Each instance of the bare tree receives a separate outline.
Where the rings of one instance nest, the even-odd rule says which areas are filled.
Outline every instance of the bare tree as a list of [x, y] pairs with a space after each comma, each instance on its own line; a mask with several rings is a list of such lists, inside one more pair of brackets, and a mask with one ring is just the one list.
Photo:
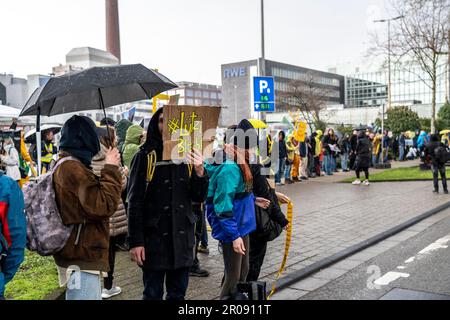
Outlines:
[[[431, 90], [432, 100], [431, 131], [435, 132], [436, 112], [436, 96], [439, 64], [443, 59], [443, 55], [448, 54], [450, 21], [450, 0], [391, 0], [391, 16], [403, 16], [403, 19], [392, 25], [391, 37], [390, 52], [395, 61], [396, 67], [400, 66], [407, 71], [413, 72], [412, 66], [419, 66], [424, 76], [416, 74], [423, 83]], [[380, 36], [376, 34], [373, 38], [376, 48], [375, 53], [388, 52], [388, 39], [384, 42], [380, 41]]]
[[280, 100], [285, 104], [293, 111], [299, 111], [301, 115], [308, 124], [309, 125], [313, 124], [317, 128], [323, 121], [320, 114], [322, 110], [324, 110], [329, 102], [332, 91], [319, 83], [319, 78], [312, 73], [307, 73], [303, 80], [293, 80], [288, 83], [288, 91], [280, 94]]

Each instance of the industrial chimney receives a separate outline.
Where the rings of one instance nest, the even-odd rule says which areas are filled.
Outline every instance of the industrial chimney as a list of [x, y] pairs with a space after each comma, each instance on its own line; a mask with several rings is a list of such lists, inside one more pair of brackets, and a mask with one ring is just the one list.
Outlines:
[[118, 0], [105, 0], [106, 10], [106, 47], [108, 52], [109, 52], [119, 59], [119, 64], [121, 60], [120, 45], [120, 36], [119, 19], [118, 4]]

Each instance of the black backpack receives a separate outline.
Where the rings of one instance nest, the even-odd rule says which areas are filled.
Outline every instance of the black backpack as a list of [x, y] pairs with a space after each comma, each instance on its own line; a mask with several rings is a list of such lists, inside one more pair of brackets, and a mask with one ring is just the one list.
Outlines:
[[235, 300], [247, 300], [260, 301], [267, 300], [267, 297], [266, 282], [257, 281], [253, 281], [251, 282], [239, 283], [237, 284], [238, 292], [237, 297], [236, 295]]
[[439, 147], [435, 148], [434, 153], [435, 158], [439, 163], [444, 164], [448, 161], [450, 160], [449, 154], [450, 156], [450, 154], [444, 146], [440, 145]]

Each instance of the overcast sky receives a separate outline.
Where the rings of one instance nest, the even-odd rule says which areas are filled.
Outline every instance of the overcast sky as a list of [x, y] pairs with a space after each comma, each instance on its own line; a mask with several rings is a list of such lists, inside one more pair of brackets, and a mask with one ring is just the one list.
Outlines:
[[[217, 84], [221, 83], [220, 64], [257, 58], [260, 54], [260, 21], [259, 0], [119, 0], [122, 58], [122, 63], [143, 63], [148, 67], [155, 68], [174, 81], [191, 81]], [[266, 34], [266, 58], [278, 61], [326, 71], [329, 66], [344, 62], [358, 62], [363, 58], [369, 44], [368, 32], [374, 28], [373, 20], [385, 16], [384, 0], [265, 0]], [[49, 74], [53, 66], [65, 63], [65, 56], [73, 47], [88, 46], [105, 49], [105, 27], [104, 0], [0, 0], [0, 73], [11, 73], [23, 77], [29, 74]]]

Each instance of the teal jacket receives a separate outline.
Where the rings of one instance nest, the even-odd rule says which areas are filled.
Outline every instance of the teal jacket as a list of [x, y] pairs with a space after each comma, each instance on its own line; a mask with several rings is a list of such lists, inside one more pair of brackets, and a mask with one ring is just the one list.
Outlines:
[[228, 160], [222, 164], [218, 165], [205, 164], [205, 168], [209, 177], [209, 184], [206, 205], [206, 210], [208, 221], [212, 229], [212, 234], [213, 238], [223, 242], [228, 243], [233, 241], [240, 237], [244, 237], [256, 229], [256, 224], [254, 204], [255, 198], [253, 194], [245, 191], [245, 184], [239, 167], [235, 162]]

